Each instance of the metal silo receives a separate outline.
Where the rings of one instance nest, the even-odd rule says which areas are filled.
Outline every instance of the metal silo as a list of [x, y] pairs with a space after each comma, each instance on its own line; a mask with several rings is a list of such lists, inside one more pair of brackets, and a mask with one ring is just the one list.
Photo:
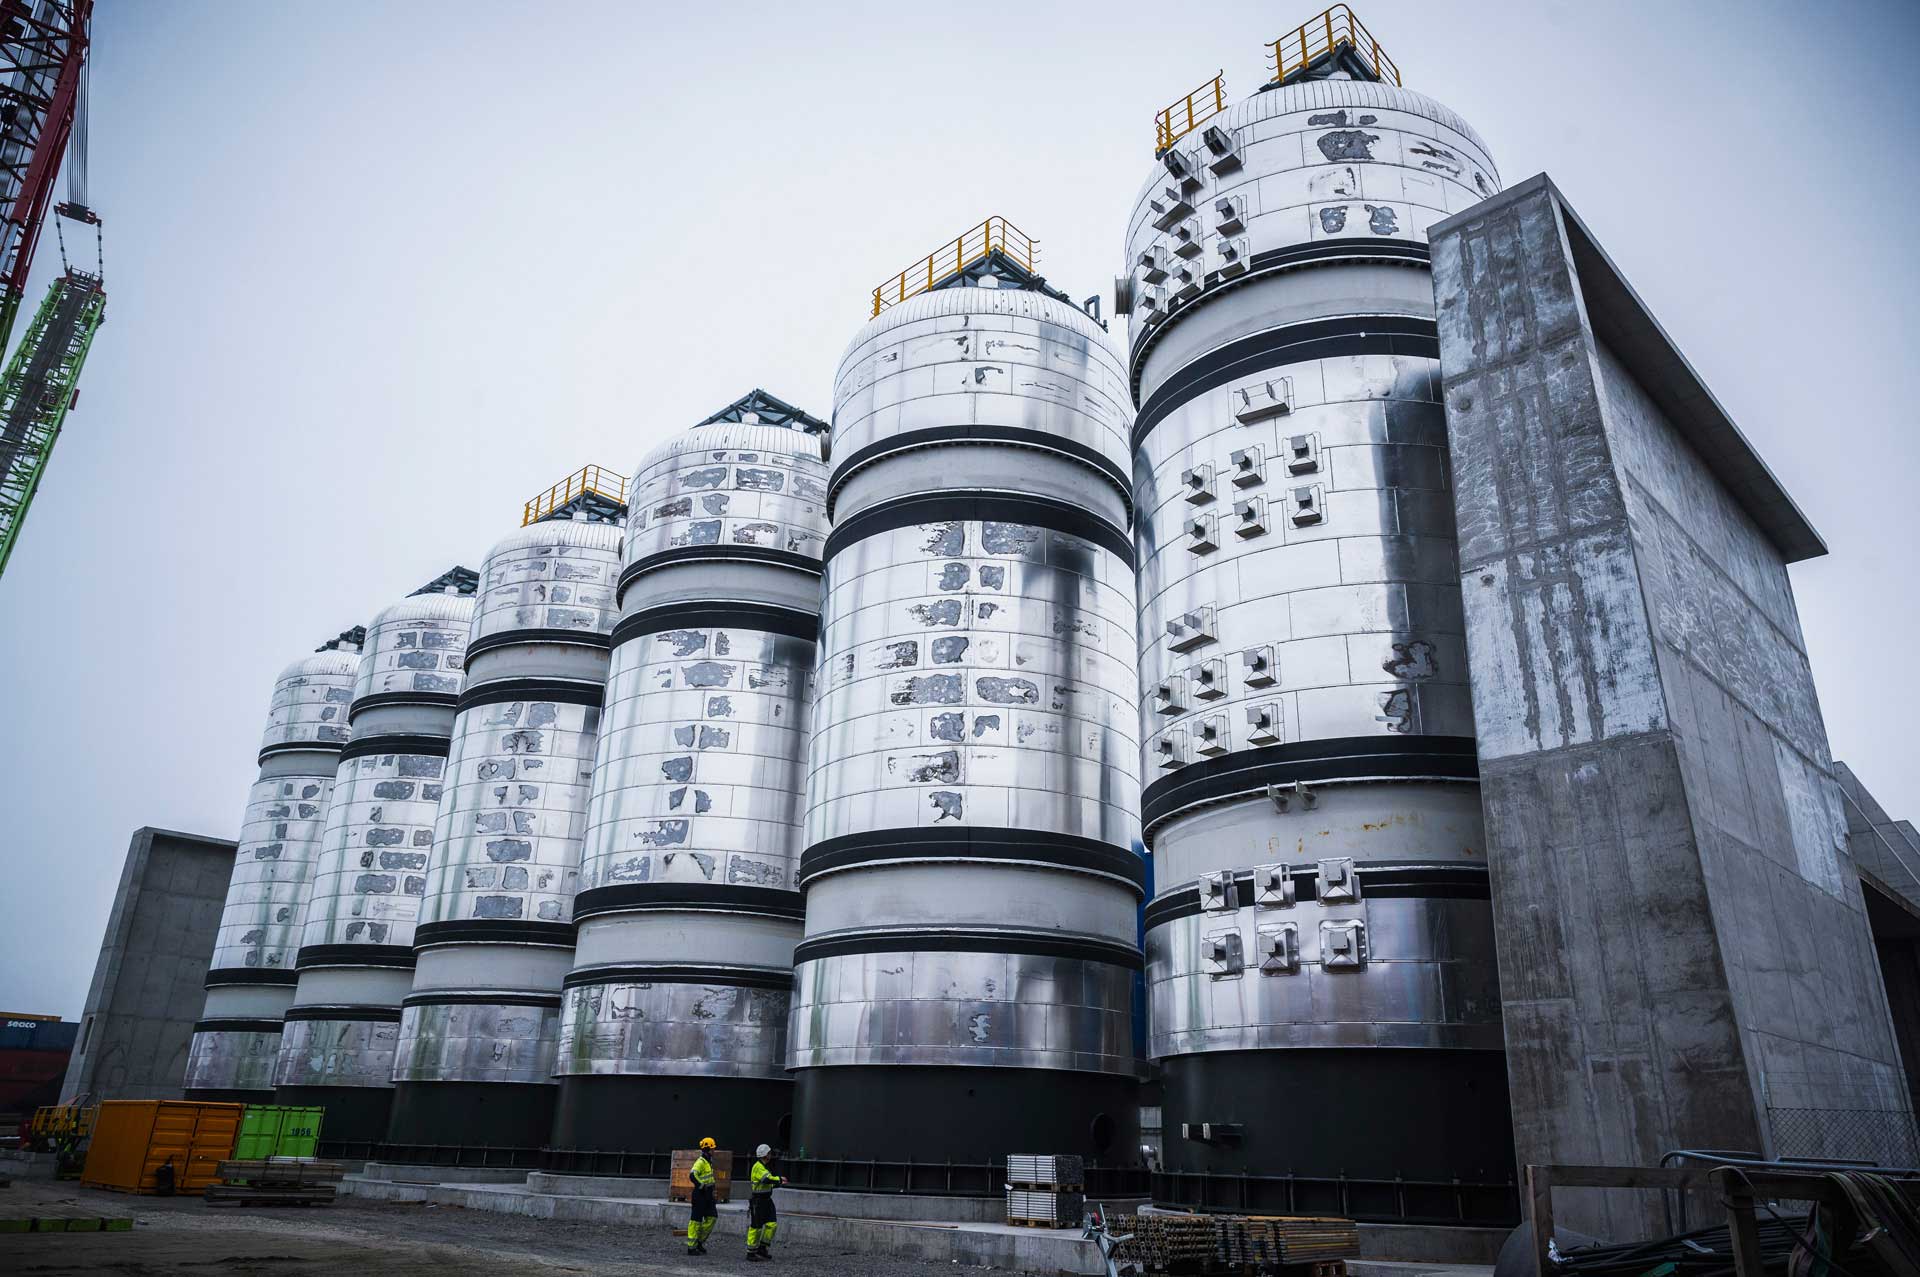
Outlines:
[[1158, 164], [1131, 211], [1120, 291], [1130, 330], [1144, 752], [1143, 830], [1155, 862], [1156, 896], [1146, 911], [1150, 1046], [1164, 1078], [1165, 1170], [1154, 1195], [1163, 1202], [1482, 1221], [1511, 1217], [1511, 1134], [1426, 228], [1492, 193], [1498, 180], [1481, 139], [1449, 108], [1399, 86], [1391, 63], [1342, 6], [1276, 44], [1277, 81], [1230, 107], [1218, 80], [1161, 115]]
[[386, 1136], [400, 1009], [412, 983], [414, 927], [422, 898], [456, 702], [465, 682], [462, 666], [474, 604], [450, 585], [447, 592], [412, 596], [379, 612], [369, 625], [349, 711], [352, 738], [342, 751], [297, 958], [299, 981], [286, 1018], [274, 1079], [278, 1103], [325, 1105], [329, 1141], [381, 1141]]
[[607, 667], [622, 535], [617, 525], [558, 517], [526, 526], [493, 547], [483, 565], [466, 658], [466, 689], [459, 701], [414, 944], [417, 963], [400, 1021], [390, 1139], [395, 1144], [461, 1145], [538, 1149], [546, 1144], [552, 1121], [561, 985], [572, 961], [572, 910]]
[[284, 1014], [294, 995], [296, 955], [327, 810], [342, 749], [348, 741], [348, 709], [359, 659], [358, 648], [320, 651], [285, 668], [275, 682], [259, 756], [259, 775], [249, 794], [232, 876], [207, 977], [208, 998], [189, 1048], [184, 1082], [189, 1098], [270, 1102]]
[[806, 937], [796, 952], [790, 1059], [796, 1082], [794, 1147], [809, 1157], [874, 1159], [888, 1183], [907, 1183], [907, 1164], [949, 1161], [981, 1169], [978, 1182], [999, 1187], [991, 1165], [1010, 1151], [1037, 1150], [1137, 1161], [1137, 1076], [1130, 993], [1142, 961], [1134, 936], [1145, 871], [1138, 855], [1135, 592], [1126, 467], [1128, 414], [1124, 370], [1102, 327], [1031, 273], [1030, 241], [996, 217], [875, 292], [876, 317], [854, 338], [837, 372], [819, 673], [799, 880], [806, 893]]
[[574, 919], [577, 925], [576, 965], [565, 981], [554, 1148], [666, 1151], [708, 1134], [738, 1152], [781, 1140], [792, 1091], [784, 1069], [793, 948], [802, 931], [795, 868], [825, 523], [821, 423], [758, 390], [645, 458], [632, 482], [620, 601]]

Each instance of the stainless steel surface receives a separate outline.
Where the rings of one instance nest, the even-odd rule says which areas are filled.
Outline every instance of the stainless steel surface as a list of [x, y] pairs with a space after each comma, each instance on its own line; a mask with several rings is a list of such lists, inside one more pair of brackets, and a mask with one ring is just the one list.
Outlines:
[[558, 1073], [565, 1075], [673, 1075], [783, 1079], [790, 997], [788, 991], [727, 984], [640, 982], [628, 980], [571, 987], [566, 992], [560, 1032]]
[[[348, 740], [347, 716], [358, 659], [353, 652], [327, 651], [302, 658], [284, 669], [274, 683], [261, 749], [272, 751], [249, 793], [226, 899], [214, 941], [210, 971], [260, 971], [274, 975], [293, 970], [341, 746]], [[210, 1090], [270, 1088], [277, 1032], [216, 1030], [196, 1033], [190, 1043], [185, 1086]], [[207, 1017], [219, 1017], [225, 1004], [243, 1003], [251, 1018], [267, 1018], [282, 1011], [292, 990], [277, 982], [244, 991], [226, 985], [210, 995]]]
[[473, 597], [445, 594], [409, 597], [380, 611], [369, 624], [354, 688], [355, 703], [374, 694], [415, 693], [457, 695], [464, 687], [463, 655], [469, 639], [475, 606]]
[[273, 1075], [274, 1086], [322, 1086], [390, 1088], [399, 1029], [397, 1023], [346, 1018], [334, 1020], [293, 1019], [284, 1024], [280, 1049]]
[[[415, 995], [451, 990], [468, 1000], [497, 994], [500, 1001], [411, 1002], [403, 1008], [395, 1082], [504, 1082], [550, 1084], [558, 1029], [558, 1006], [591, 783], [621, 541], [618, 527], [556, 518], [518, 530], [491, 548], [480, 574], [467, 670], [474, 694], [514, 692], [519, 680], [540, 680], [522, 695], [469, 705], [455, 718], [419, 924], [461, 926], [447, 936], [415, 935], [422, 947], [415, 973]], [[540, 937], [516, 928], [529, 923], [550, 925]], [[556, 998], [553, 1006], [526, 1005], [530, 996]]]
[[[1229, 751], [1256, 749], [1249, 710], [1277, 705], [1268, 745], [1350, 736], [1473, 734], [1438, 370], [1434, 360], [1388, 355], [1361, 355], [1284, 364], [1268, 370], [1291, 380], [1296, 405], [1289, 415], [1250, 426], [1238, 423], [1231, 410], [1232, 386], [1195, 396], [1156, 424], [1140, 449], [1137, 478], [1141, 653], [1139, 694], [1151, 732], [1194, 731], [1197, 720], [1224, 717]], [[1323, 520], [1302, 526], [1280, 518], [1255, 537], [1224, 537], [1214, 553], [1195, 554], [1186, 528], [1192, 512], [1182, 474], [1209, 464], [1221, 472], [1210, 485], [1221, 501], [1251, 493], [1285, 505], [1296, 485], [1275, 475], [1255, 486], [1234, 490], [1225, 477], [1233, 453], [1256, 449], [1278, 458], [1302, 435], [1316, 447]], [[1212, 608], [1214, 640], [1176, 652], [1167, 627], [1202, 608]], [[1163, 712], [1159, 689], [1176, 678], [1191, 687], [1210, 681], [1212, 696], [1189, 695], [1183, 712]], [[1283, 275], [1266, 286], [1285, 288]]]
[[1130, 1075], [1135, 1072], [1131, 1028], [1132, 971], [1118, 964], [1023, 954], [905, 951], [837, 955], [796, 964], [789, 1067], [889, 1064], [1057, 1069]]
[[[301, 945], [410, 946], [423, 894], [434, 825], [444, 786], [446, 758], [441, 754], [398, 747], [392, 752], [374, 752], [342, 761], [329, 810]], [[441, 697], [456, 696], [464, 687], [463, 651], [474, 608], [472, 598], [444, 595], [410, 598], [381, 611], [370, 624], [355, 686], [356, 741], [378, 737], [361, 703], [372, 695], [420, 693]], [[442, 738], [451, 729], [451, 703], [433, 710], [434, 719], [411, 718], [406, 725], [416, 730], [437, 724]]]
[[302, 948], [324, 945], [410, 946], [424, 893], [435, 818], [443, 787], [446, 759], [436, 754], [401, 751], [363, 755], [340, 763], [303, 934]]
[[697, 625], [635, 636], [615, 649], [607, 691], [582, 872], [582, 889], [645, 882], [689, 882], [793, 888], [803, 755], [812, 690], [813, 642], [745, 626]]
[[522, 630], [558, 631], [588, 636], [609, 634], [615, 617], [614, 586], [619, 564], [621, 531], [613, 525], [555, 518], [520, 529], [492, 546], [481, 571], [471, 631], [473, 641]]
[[[808, 882], [808, 937], [897, 939], [892, 951], [807, 957], [797, 965], [788, 1065], [795, 1069], [877, 1064], [970, 1065], [1132, 1074], [1130, 971], [1125, 965], [1087, 959], [947, 951], [943, 932], [1018, 925], [1053, 939], [1132, 944], [1135, 889], [1124, 876], [1074, 863], [1103, 843], [1125, 858], [1137, 838], [1139, 774], [1134, 574], [1125, 558], [1100, 540], [1100, 521], [1123, 535], [1127, 519], [1125, 378], [1117, 355], [1087, 316], [1040, 293], [962, 286], [931, 292], [885, 311], [850, 343], [835, 382], [833, 508], [845, 539], [826, 562], [819, 673], [807, 783], [806, 843], [826, 854], [865, 853]], [[961, 512], [888, 528], [856, 519], [931, 493], [976, 495], [1001, 504], [1006, 520]], [[974, 833], [1007, 843], [1004, 856], [974, 850]]]
[[191, 1039], [181, 1086], [188, 1090], [272, 1090], [273, 1074], [281, 1042], [280, 1032], [221, 1030], [203, 1030], [195, 1033]]
[[474, 1082], [552, 1084], [560, 1008], [502, 1003], [472, 1003], [409, 1005], [403, 1008], [395, 1049], [393, 1082]]
[[263, 746], [283, 749], [303, 743], [317, 748], [296, 754], [301, 774], [284, 774], [256, 781], [248, 796], [227, 899], [216, 935], [210, 969], [292, 970], [299, 943], [304, 911], [337, 767], [336, 754], [346, 739], [347, 705], [357, 662], [356, 654], [328, 651], [296, 661], [276, 679]]
[[[1124, 373], [1104, 331], [1083, 313], [1042, 294], [1011, 289], [949, 288], [922, 294], [891, 308], [860, 330], [843, 355], [836, 379], [831, 488], [838, 494], [861, 469], [883, 465], [885, 460], [860, 461], [861, 453], [921, 430], [971, 426], [982, 433], [963, 436], [977, 445], [989, 439], [985, 431], [1014, 429], [1030, 435], [1012, 457], [1033, 457], [1038, 449], [1075, 447], [1095, 453], [1124, 474], [1128, 467], [1127, 431], [1131, 421]], [[835, 498], [834, 518], [844, 520], [854, 509]], [[956, 470], [976, 486], [971, 465]], [[1027, 482], [1041, 481], [1044, 475], [1029, 468]]]
[[[1213, 121], [1243, 162], [1217, 174], [1199, 156], [1200, 135], [1178, 144], [1196, 178], [1177, 193], [1193, 209], [1188, 242], [1171, 230], [1167, 170], [1157, 165], [1130, 215], [1124, 248], [1136, 298], [1161, 290], [1158, 312], [1137, 307], [1129, 327], [1130, 386], [1148, 429], [1133, 458], [1140, 607], [1139, 703], [1151, 784], [1165, 794], [1193, 769], [1310, 753], [1318, 741], [1337, 762], [1329, 779], [1271, 796], [1264, 787], [1284, 774], [1246, 771], [1233, 790], [1174, 803], [1148, 794], [1158, 893], [1216, 887], [1203, 913], [1155, 926], [1147, 935], [1151, 1054], [1303, 1047], [1502, 1047], [1490, 910], [1485, 899], [1333, 899], [1336, 870], [1388, 860], [1483, 864], [1485, 840], [1475, 785], [1412, 765], [1377, 773], [1353, 743], [1474, 736], [1439, 362], [1422, 354], [1368, 353], [1363, 335], [1377, 316], [1412, 332], [1434, 312], [1424, 247], [1427, 226], [1494, 193], [1499, 179], [1477, 135], [1454, 113], [1417, 93], [1363, 81], [1323, 80], [1256, 93]], [[1351, 351], [1253, 354], [1262, 335], [1309, 323]], [[1287, 869], [1318, 870], [1328, 898], [1291, 905]], [[1235, 908], [1232, 881], [1259, 866], [1261, 907]], [[1203, 267], [1183, 292], [1172, 270], [1185, 247]]]
[[[1293, 1047], [1425, 1047], [1502, 1049], [1502, 1028], [1489, 905], [1485, 899], [1367, 898], [1358, 901], [1241, 908], [1193, 914], [1149, 930], [1146, 948], [1151, 1056]], [[1345, 937], [1347, 923], [1359, 923], [1363, 960], [1341, 966], [1335, 942]], [[1237, 939], [1240, 968], [1227, 971], [1210, 958], [1216, 940]]]
[[631, 483], [625, 564], [642, 563], [663, 552], [707, 547], [717, 562], [736, 548], [771, 549], [817, 559], [825, 536], [825, 467], [816, 442], [798, 430], [749, 424], [719, 423], [693, 429], [652, 452], [642, 461]]
[[[756, 608], [784, 609], [809, 630], [818, 599], [817, 564], [826, 533], [825, 469], [819, 440], [802, 432], [747, 422], [718, 422], [695, 428], [649, 455], [636, 469], [624, 555], [622, 615], [658, 618], [614, 647], [604, 706], [580, 876], [580, 891], [632, 889], [578, 922], [578, 982], [565, 995], [556, 1072], [560, 1077], [608, 1074], [783, 1078], [788, 992], [700, 979], [699, 970], [774, 961], [782, 976], [800, 925], [769, 904], [782, 896], [738, 895], [740, 889], [795, 894], [804, 754], [813, 689], [814, 642], [785, 633]], [[617, 967], [662, 962], [682, 968], [675, 981], [636, 981]], [[655, 887], [675, 892], [680, 908], [658, 909], [648, 895]], [[694, 603], [734, 614], [685, 614]]]
[[[412, 946], [445, 778], [445, 739], [453, 723], [453, 700], [464, 687], [463, 654], [474, 611], [473, 598], [426, 594], [384, 608], [369, 624], [349, 712], [355, 728], [348, 749], [389, 737], [394, 746], [342, 759], [335, 781], [302, 934], [302, 975], [292, 1003], [299, 1008], [343, 1002], [359, 1006], [395, 1005], [404, 993], [407, 972], [387, 964], [387, 955]], [[373, 1020], [290, 1020], [275, 1075], [275, 1085], [390, 1086], [397, 1025]], [[369, 952], [366, 965], [355, 961], [355, 948]]]
[[307, 744], [336, 749], [348, 741], [347, 711], [357, 670], [357, 653], [332, 650], [305, 657], [288, 666], [276, 679], [261, 744], [262, 749]]
[[[1250, 260], [1278, 250], [1315, 245], [1349, 246], [1362, 258], [1372, 240], [1425, 242], [1428, 226], [1477, 203], [1498, 190], [1498, 174], [1480, 137], [1456, 113], [1420, 93], [1365, 81], [1309, 81], [1253, 94], [1211, 122], [1234, 139], [1244, 164], [1220, 175], [1200, 163], [1191, 165], [1202, 185], [1185, 193], [1203, 252], [1197, 259], [1209, 272], [1222, 270], [1224, 244]], [[1142, 262], [1173, 243], [1174, 235], [1155, 228], [1175, 180], [1157, 163], [1137, 196], [1128, 224], [1124, 257], [1136, 296], [1172, 290], [1174, 281], [1150, 282], [1151, 269]], [[1147, 342], [1182, 343], [1179, 306], [1173, 319], [1154, 325], [1136, 310], [1129, 330], [1136, 366]], [[1198, 162], [1206, 144], [1201, 134], [1182, 139], [1174, 149]], [[1261, 267], [1221, 282], [1257, 279]], [[1222, 287], [1216, 282], [1197, 295], [1209, 299]], [[1274, 297], [1266, 305], [1284, 307], [1285, 297]]]
[[[562, 924], [570, 922], [600, 717], [599, 706], [533, 695], [468, 707], [455, 719], [421, 922], [540, 921]], [[561, 631], [604, 643], [613, 625], [612, 597], [621, 534], [608, 525], [554, 519], [519, 530], [492, 548], [484, 565], [471, 635], [507, 660], [484, 667], [512, 678], [557, 678], [598, 699], [597, 683], [568, 677], [578, 668], [538, 638], [540, 632]], [[476, 693], [497, 681], [477, 672], [471, 684]], [[500, 648], [501, 637], [515, 633], [526, 641]]]
[[459, 714], [449, 754], [419, 920], [421, 924], [474, 920], [570, 921], [600, 712], [597, 707], [531, 698], [472, 706]]
[[883, 531], [846, 547], [828, 564], [822, 628], [825, 646], [810, 765], [807, 834], [809, 844], [871, 829], [979, 826], [1038, 829], [1129, 845], [1137, 832], [1138, 747], [1134, 695], [1137, 663], [1131, 571], [1119, 556], [1087, 539], [1023, 525], [962, 520]]

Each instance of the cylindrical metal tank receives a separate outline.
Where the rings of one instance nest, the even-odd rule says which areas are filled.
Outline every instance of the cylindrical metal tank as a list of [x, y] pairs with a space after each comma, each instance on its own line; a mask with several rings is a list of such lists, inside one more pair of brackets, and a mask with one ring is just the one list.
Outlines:
[[413, 932], [422, 899], [456, 703], [464, 685], [463, 661], [474, 604], [471, 598], [449, 593], [412, 596], [381, 611], [369, 624], [349, 710], [351, 738], [342, 751], [297, 957], [298, 983], [287, 1015], [274, 1077], [277, 1103], [326, 1106], [329, 1141], [378, 1141], [386, 1139], [401, 1004], [412, 986]]
[[572, 961], [572, 911], [608, 661], [622, 530], [614, 524], [557, 518], [523, 528], [494, 546], [483, 565], [465, 663], [466, 689], [459, 702], [414, 947], [417, 963], [400, 1021], [390, 1138], [394, 1143], [538, 1149], [546, 1144], [552, 1123], [562, 981]]
[[1490, 1221], [1511, 1217], [1511, 1132], [1425, 227], [1490, 195], [1498, 180], [1483, 143], [1455, 113], [1416, 92], [1343, 75], [1273, 87], [1231, 108], [1166, 152], [1130, 215], [1121, 303], [1129, 303], [1144, 755], [1143, 831], [1155, 863], [1156, 896], [1146, 912], [1150, 1050], [1164, 1077], [1165, 1170], [1154, 1193], [1164, 1203]]
[[795, 873], [825, 522], [825, 472], [819, 440], [798, 430], [736, 420], [699, 426], [646, 457], [634, 476], [620, 597], [578, 896], [576, 965], [565, 981], [554, 1148], [666, 1151], [707, 1135], [742, 1153], [763, 1142], [783, 1145], [792, 1089], [784, 1073], [792, 952], [801, 932]]
[[348, 714], [359, 657], [358, 649], [323, 651], [290, 664], [276, 679], [259, 755], [259, 773], [249, 795], [229, 888], [206, 981], [208, 999], [190, 1044], [184, 1079], [187, 1098], [270, 1103], [284, 1015], [294, 995], [296, 957], [324, 824], [342, 749], [349, 739]]
[[796, 952], [790, 1059], [796, 1082], [796, 1147], [809, 1156], [984, 1165], [1025, 1148], [1136, 1162], [1138, 1126], [1131, 990], [1141, 962], [1134, 935], [1145, 870], [1137, 854], [1136, 597], [1125, 468], [1128, 415], [1122, 364], [1098, 324], [1046, 291], [964, 285], [929, 292], [888, 308], [854, 338], [837, 372], [819, 673], [806, 793], [806, 939]]

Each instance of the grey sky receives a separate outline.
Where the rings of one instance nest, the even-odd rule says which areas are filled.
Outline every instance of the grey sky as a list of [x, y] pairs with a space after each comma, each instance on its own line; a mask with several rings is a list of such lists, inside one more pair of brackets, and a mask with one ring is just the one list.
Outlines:
[[[1265, 79], [1263, 42], [1317, 7], [1224, 1], [1189, 13], [1156, 3], [1026, 4], [1000, 10], [931, 5], [101, 2], [96, 24], [91, 194], [107, 220], [108, 316], [44, 488], [0, 589], [0, 775], [6, 778], [7, 927], [0, 929], [0, 1009], [78, 1015], [130, 832], [142, 824], [234, 836], [274, 673], [456, 560], [476, 567], [531, 494], [590, 460], [625, 471], [648, 449], [756, 384], [825, 416], [839, 352], [863, 321], [871, 285], [992, 212], [1041, 239], [1044, 273], [1076, 297], [1110, 289], [1129, 203], [1152, 164], [1152, 114], [1223, 66], [1236, 99]], [[1914, 816], [1910, 732], [1920, 701], [1903, 649], [1920, 626], [1913, 363], [1920, 322], [1915, 151], [1920, 135], [1920, 5], [1775, 3], [1447, 4], [1365, 0], [1359, 11], [1417, 88], [1455, 107], [1483, 133], [1508, 183], [1548, 169], [1804, 509], [1833, 552], [1793, 572], [1833, 748], [1898, 815]]]

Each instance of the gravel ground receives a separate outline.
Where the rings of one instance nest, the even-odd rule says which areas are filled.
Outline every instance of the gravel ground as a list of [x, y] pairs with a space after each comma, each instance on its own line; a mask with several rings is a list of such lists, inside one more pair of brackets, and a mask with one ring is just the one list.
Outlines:
[[0, 1234], [0, 1271], [12, 1277], [105, 1273], [134, 1277], [202, 1277], [212, 1268], [225, 1275], [298, 1274], [320, 1277], [448, 1277], [471, 1275], [580, 1273], [688, 1277], [748, 1271], [797, 1277], [926, 1277], [972, 1271], [959, 1265], [871, 1256], [781, 1240], [772, 1265], [749, 1264], [744, 1257], [744, 1237], [723, 1220], [703, 1258], [686, 1257], [683, 1238], [669, 1231], [587, 1223], [546, 1221], [442, 1207], [345, 1199], [326, 1207], [215, 1207], [193, 1198], [134, 1197], [62, 1184], [18, 1180], [0, 1192], [0, 1218], [40, 1214], [133, 1217], [133, 1232], [78, 1234]]

